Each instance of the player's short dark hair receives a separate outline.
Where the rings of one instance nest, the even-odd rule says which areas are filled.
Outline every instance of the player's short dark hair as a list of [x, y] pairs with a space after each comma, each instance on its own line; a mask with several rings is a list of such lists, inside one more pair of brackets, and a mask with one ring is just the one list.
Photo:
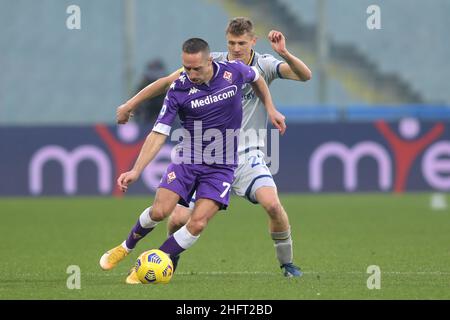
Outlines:
[[244, 17], [237, 17], [232, 19], [231, 19], [226, 29], [226, 34], [231, 34], [237, 36], [241, 36], [247, 33], [252, 36], [255, 36], [254, 32], [253, 25], [252, 21], [248, 18]]
[[209, 55], [210, 51], [209, 45], [208, 44], [205, 40], [198, 38], [190, 38], [183, 43], [182, 48], [183, 53], [194, 54], [201, 52], [203, 52]]

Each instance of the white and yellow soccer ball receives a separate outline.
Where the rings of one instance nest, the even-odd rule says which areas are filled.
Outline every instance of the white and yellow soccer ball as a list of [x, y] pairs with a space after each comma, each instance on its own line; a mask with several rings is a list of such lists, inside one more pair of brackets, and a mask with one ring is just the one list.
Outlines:
[[135, 269], [137, 276], [141, 283], [146, 284], [156, 284], [161, 283], [166, 284], [171, 280], [173, 273], [173, 264], [169, 256], [164, 252], [160, 250], [156, 249], [152, 249], [141, 254], [138, 258], [136, 262]]

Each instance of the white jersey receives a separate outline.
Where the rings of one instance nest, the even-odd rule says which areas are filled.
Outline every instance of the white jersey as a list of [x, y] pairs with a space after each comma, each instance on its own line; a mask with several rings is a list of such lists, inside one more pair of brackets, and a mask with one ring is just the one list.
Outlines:
[[[265, 146], [267, 124], [268, 118], [266, 110], [260, 99], [256, 96], [250, 84], [245, 84], [243, 88], [243, 95], [242, 99], [243, 109], [243, 118], [239, 140], [238, 153], [243, 153], [246, 149], [258, 147], [261, 148]], [[249, 65], [257, 67], [258, 70], [261, 76], [263, 76], [268, 86], [269, 86], [274, 79], [280, 78], [279, 67], [282, 62], [269, 54], [262, 55], [252, 50], [252, 57]], [[228, 52], [212, 52], [211, 55], [215, 61], [227, 61]]]

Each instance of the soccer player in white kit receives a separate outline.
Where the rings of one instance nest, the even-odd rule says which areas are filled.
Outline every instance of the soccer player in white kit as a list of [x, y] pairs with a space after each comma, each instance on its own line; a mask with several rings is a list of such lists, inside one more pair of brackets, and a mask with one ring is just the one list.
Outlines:
[[[285, 277], [300, 277], [303, 273], [293, 262], [293, 255], [291, 231], [288, 216], [279, 199], [276, 186], [271, 173], [264, 161], [264, 153], [260, 150], [264, 147], [266, 135], [259, 133], [266, 132], [267, 127], [268, 115], [260, 100], [253, 91], [249, 85], [244, 88], [243, 105], [243, 117], [238, 149], [239, 165], [235, 172], [235, 179], [231, 189], [238, 195], [246, 198], [253, 203], [259, 203], [265, 210], [269, 217], [269, 230], [274, 243], [278, 260]], [[279, 60], [269, 54], [259, 54], [253, 50], [257, 39], [254, 33], [252, 23], [248, 18], [240, 17], [231, 20], [227, 26], [226, 33], [228, 52], [211, 52], [214, 61], [240, 60], [249, 65], [256, 66], [268, 85], [277, 78], [301, 81], [308, 81], [311, 77], [311, 71], [300, 59], [292, 55], [286, 48], [285, 37], [281, 32], [273, 30], [268, 34], [268, 38], [274, 51], [278, 53], [284, 61]], [[126, 123], [139, 103], [146, 99], [165, 93], [170, 84], [178, 78], [180, 72], [176, 71], [167, 77], [159, 79], [145, 88], [127, 102], [117, 108], [117, 122], [121, 124]], [[190, 209], [179, 205], [170, 216], [168, 224], [168, 233], [172, 234], [188, 222], [193, 205], [191, 202]], [[178, 262], [178, 256], [173, 259], [175, 267]], [[271, 123], [278, 122], [271, 117]]]

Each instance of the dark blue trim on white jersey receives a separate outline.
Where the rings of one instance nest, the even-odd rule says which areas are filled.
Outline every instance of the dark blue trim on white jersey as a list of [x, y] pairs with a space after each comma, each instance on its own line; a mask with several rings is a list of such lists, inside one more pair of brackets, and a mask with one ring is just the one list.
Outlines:
[[281, 64], [285, 62], [282, 62], [278, 63], [278, 64], [276, 68], [277, 74], [280, 79], [284, 79], [283, 78], [279, 70]]
[[247, 153], [254, 150], [261, 150], [262, 148], [263, 147], [255, 146], [251, 146], [253, 147], [249, 147], [247, 148], [243, 151], [238, 152], [239, 154], [246, 153]]
[[272, 179], [273, 181], [273, 177], [270, 175], [260, 175], [256, 177], [255, 177], [250, 184], [245, 193], [246, 198], [251, 202], [255, 204], [258, 204], [258, 202], [254, 201], [250, 198], [250, 194], [253, 186], [256, 181], [257, 180], [261, 178], [267, 177]]

